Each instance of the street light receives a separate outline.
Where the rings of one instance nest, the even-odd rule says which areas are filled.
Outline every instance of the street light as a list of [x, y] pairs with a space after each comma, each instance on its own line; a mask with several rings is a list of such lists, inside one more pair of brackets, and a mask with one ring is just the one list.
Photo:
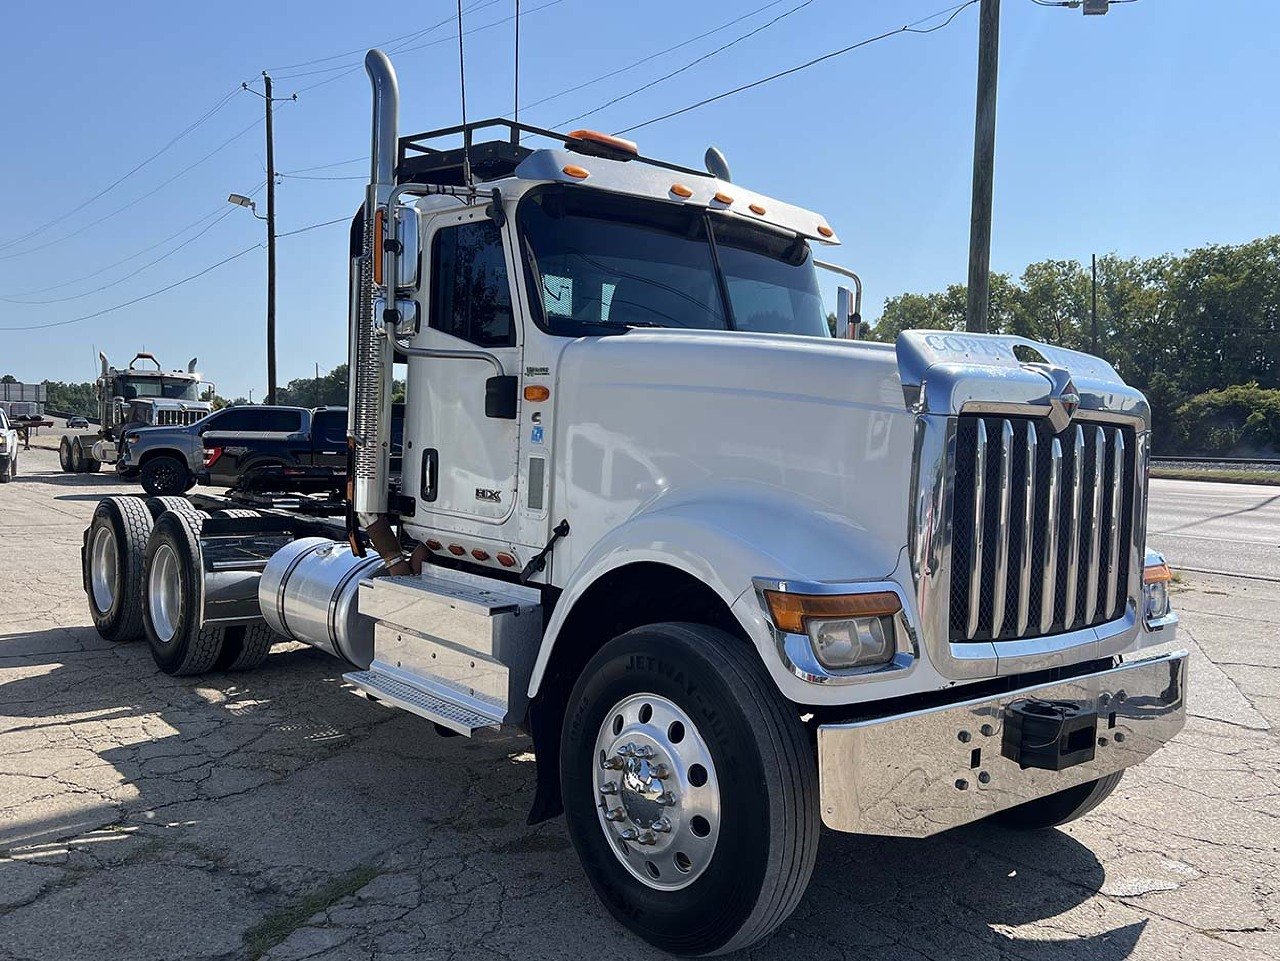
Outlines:
[[228, 202], [232, 204], [250, 209], [254, 216], [261, 220], [267, 219], [256, 214], [256, 203], [248, 197], [240, 194], [233, 193], [228, 196]]

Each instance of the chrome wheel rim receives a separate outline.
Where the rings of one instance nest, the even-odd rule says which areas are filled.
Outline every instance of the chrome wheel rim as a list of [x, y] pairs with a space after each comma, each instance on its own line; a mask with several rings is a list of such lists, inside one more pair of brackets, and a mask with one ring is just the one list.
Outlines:
[[721, 810], [718, 782], [710, 750], [692, 720], [677, 704], [660, 695], [636, 694], [619, 701], [604, 717], [594, 746], [594, 782], [599, 823], [614, 854], [630, 874], [650, 888], [676, 891], [694, 882], [711, 863], [720, 830]]
[[152, 625], [159, 640], [167, 644], [175, 636], [180, 607], [181, 589], [177, 556], [169, 544], [161, 544], [153, 556], [148, 585], [148, 604]]
[[115, 534], [113, 529], [109, 524], [96, 528], [91, 547], [91, 585], [94, 604], [99, 613], [104, 614], [111, 610], [118, 590], [119, 568]]

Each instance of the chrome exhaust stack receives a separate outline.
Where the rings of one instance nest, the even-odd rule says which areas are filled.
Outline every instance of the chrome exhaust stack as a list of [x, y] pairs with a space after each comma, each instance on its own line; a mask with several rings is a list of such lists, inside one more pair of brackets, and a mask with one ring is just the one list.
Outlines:
[[381, 319], [375, 316], [375, 298], [379, 295], [374, 281], [374, 258], [382, 256], [380, 237], [376, 237], [376, 211], [384, 206], [394, 187], [397, 145], [398, 84], [389, 58], [380, 50], [370, 50], [365, 61], [373, 92], [370, 182], [366, 192], [363, 249], [358, 268], [357, 288], [349, 342], [349, 437], [354, 447], [354, 469], [352, 479], [353, 508], [362, 526], [369, 526], [387, 513], [390, 451], [390, 418], [393, 351], [381, 328]]
[[375, 259], [383, 256], [377, 213], [386, 205], [395, 187], [395, 170], [398, 160], [398, 84], [392, 63], [382, 51], [370, 49], [364, 62], [372, 86], [372, 116], [370, 180], [366, 193], [362, 252], [358, 263], [349, 346], [349, 438], [353, 451], [350, 493], [354, 518], [363, 527], [393, 574], [409, 572], [388, 516], [390, 460], [390, 419], [394, 350], [384, 329], [385, 319], [376, 315]]

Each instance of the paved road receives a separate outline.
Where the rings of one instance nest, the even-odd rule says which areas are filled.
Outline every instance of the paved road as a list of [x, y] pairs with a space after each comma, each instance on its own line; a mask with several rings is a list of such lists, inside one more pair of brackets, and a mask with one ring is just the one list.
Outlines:
[[[312, 649], [280, 643], [259, 671], [175, 679], [156, 672], [145, 643], [109, 644], [90, 628], [77, 557], [81, 533], [99, 496], [128, 490], [108, 475], [61, 475], [49, 451], [30, 451], [17, 482], [0, 487], [0, 961], [231, 961], [265, 951], [265, 961], [465, 959], [663, 959], [620, 928], [601, 907], [581, 873], [560, 819], [531, 829], [524, 822], [535, 773], [527, 739], [504, 732], [444, 740], [417, 718], [352, 697], [341, 682], [341, 664]], [[1280, 956], [1280, 716], [1280, 584], [1191, 574], [1176, 595], [1194, 657], [1190, 722], [1174, 744], [1128, 775], [1116, 795], [1091, 816], [1062, 830], [1023, 835], [980, 824], [921, 841], [823, 834], [815, 879], [793, 919], [749, 958], [886, 961], [1233, 961]]]
[[1148, 540], [1152, 547], [1163, 552], [1174, 567], [1280, 578], [1280, 487], [1161, 479], [1153, 479], [1151, 483]]

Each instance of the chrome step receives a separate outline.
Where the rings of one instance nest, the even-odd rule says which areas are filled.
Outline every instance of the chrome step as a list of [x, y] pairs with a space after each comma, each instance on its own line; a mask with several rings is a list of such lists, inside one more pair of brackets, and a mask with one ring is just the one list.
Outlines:
[[397, 677], [376, 662], [369, 670], [349, 672], [343, 678], [370, 698], [387, 703], [432, 721], [465, 736], [472, 736], [475, 731], [485, 728], [498, 728], [502, 717], [494, 717], [468, 706], [462, 705], [449, 698], [448, 692], [433, 693], [416, 683]]

